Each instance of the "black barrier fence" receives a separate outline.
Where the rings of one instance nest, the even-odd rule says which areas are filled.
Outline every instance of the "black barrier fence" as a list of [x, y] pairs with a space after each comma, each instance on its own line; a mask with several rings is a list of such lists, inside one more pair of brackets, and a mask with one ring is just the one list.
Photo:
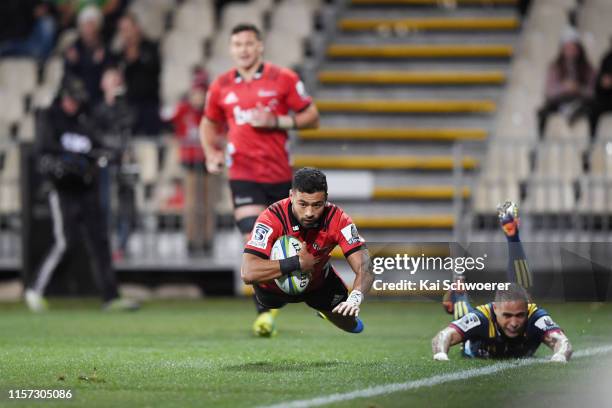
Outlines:
[[372, 243], [368, 244], [375, 275], [374, 292], [382, 292], [387, 295], [408, 296], [417, 294], [426, 296], [444, 293], [458, 279], [465, 280], [465, 286], [457, 289], [465, 289], [475, 296], [490, 296], [498, 289], [503, 289], [505, 283], [516, 282], [527, 287], [535, 298], [556, 301], [612, 301], [612, 242], [554, 243], [549, 242], [499, 243], [474, 242], [465, 244], [449, 243]]

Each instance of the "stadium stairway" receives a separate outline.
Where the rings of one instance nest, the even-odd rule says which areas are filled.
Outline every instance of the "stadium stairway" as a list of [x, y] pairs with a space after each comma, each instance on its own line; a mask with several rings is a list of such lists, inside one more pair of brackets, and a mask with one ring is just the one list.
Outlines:
[[512, 0], [455, 0], [451, 2], [432, 0], [348, 0], [336, 3], [334, 28], [327, 28], [318, 65], [305, 76], [316, 79], [315, 99], [321, 114], [321, 128], [299, 131], [294, 147], [294, 167], [315, 166], [326, 170], [330, 181], [330, 199], [340, 204], [355, 220], [368, 241], [452, 241], [459, 226], [458, 220], [472, 194], [472, 183], [486, 147], [486, 142], [506, 78], [520, 23]]

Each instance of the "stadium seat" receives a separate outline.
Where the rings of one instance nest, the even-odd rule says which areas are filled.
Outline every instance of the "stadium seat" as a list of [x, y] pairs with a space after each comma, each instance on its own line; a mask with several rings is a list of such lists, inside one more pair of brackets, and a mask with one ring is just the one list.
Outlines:
[[612, 141], [602, 141], [593, 145], [589, 159], [590, 176], [605, 177], [612, 179]]
[[264, 30], [263, 19], [263, 13], [257, 4], [247, 3], [228, 3], [223, 10], [221, 28], [219, 35], [223, 36], [225, 34], [227, 38], [231, 29], [236, 25], [240, 23], [250, 23], [255, 25], [262, 30]]
[[[233, 62], [228, 54], [227, 48], [224, 54], [218, 54], [209, 59], [206, 64], [206, 68], [209, 73], [210, 78], [215, 78], [233, 67]], [[226, 47], [227, 47], [227, 42], [225, 43]]]
[[577, 149], [583, 150], [590, 144], [589, 129], [587, 119], [579, 119], [572, 127], [568, 122], [566, 116], [559, 114], [554, 114], [549, 118], [545, 132], [545, 139], [552, 142], [557, 141], [564, 143], [572, 144]]
[[566, 182], [573, 182], [582, 172], [582, 163], [581, 152], [570, 142], [566, 143], [545, 143], [538, 148], [536, 160], [535, 173], [539, 177], [544, 178], [548, 177], [565, 181]]
[[214, 11], [212, 1], [189, 1], [183, 3], [176, 11], [174, 17], [174, 30], [183, 32], [196, 39], [203, 40], [212, 36], [214, 31]]
[[165, 21], [168, 10], [166, 8], [166, 4], [157, 0], [155, 1], [139, 1], [131, 2], [130, 10], [136, 17], [146, 37], [154, 41], [159, 41], [165, 30]]
[[164, 107], [173, 107], [189, 89], [191, 78], [191, 67], [180, 65], [164, 64], [161, 74], [161, 94]]
[[140, 184], [149, 185], [155, 184], [159, 175], [158, 156], [158, 147], [155, 142], [139, 139], [134, 141], [134, 149], [135, 155], [139, 168], [139, 178]]
[[483, 178], [490, 180], [524, 180], [530, 174], [529, 157], [529, 144], [523, 142], [517, 143], [512, 138], [504, 139], [497, 138], [489, 147], [485, 161], [485, 172], [483, 172]]
[[298, 66], [303, 59], [303, 45], [302, 38], [291, 32], [281, 32], [274, 30], [267, 34], [265, 42], [265, 59], [281, 66], [292, 68]]
[[577, 205], [577, 208], [580, 213], [597, 215], [600, 214], [608, 214], [612, 213], [612, 180], [610, 177], [588, 176], [580, 179], [580, 198]]
[[44, 68], [43, 77], [43, 86], [55, 89], [58, 87], [63, 77], [64, 72], [64, 65], [62, 57], [57, 56], [53, 56], [47, 60]]
[[291, 33], [302, 40], [310, 36], [313, 30], [313, 12], [307, 2], [303, 1], [294, 1], [284, 0], [274, 11], [271, 24], [273, 32]]
[[165, 36], [162, 42], [161, 50], [164, 61], [172, 62], [164, 65], [177, 65], [191, 69], [196, 64], [200, 63], [203, 57], [204, 51], [202, 40], [186, 31], [181, 31], [173, 30]]
[[23, 94], [18, 91], [2, 88], [0, 91], [0, 101], [3, 101], [0, 111], [0, 121], [4, 121], [6, 123], [15, 124], [20, 120], [24, 113], [24, 103]]
[[35, 140], [35, 120], [34, 115], [31, 113], [24, 116], [21, 120], [18, 125], [18, 136], [20, 141], [25, 142], [31, 142]]
[[34, 59], [22, 58], [4, 58], [0, 60], [0, 87], [4, 90], [16, 95], [26, 95], [31, 93], [36, 86], [38, 81], [37, 68], [37, 64]]
[[534, 177], [529, 180], [527, 196], [525, 207], [528, 208], [530, 213], [543, 214], [550, 214], [569, 213], [573, 211], [576, 206], [574, 189], [572, 183], [560, 178], [538, 177]]
[[0, 171], [0, 214], [9, 215], [17, 213], [20, 208], [20, 185], [19, 181], [20, 175], [20, 159], [19, 146], [14, 143], [9, 145], [0, 146], [0, 153], [4, 153], [4, 164]]
[[32, 102], [32, 106], [35, 108], [46, 108], [50, 106], [53, 100], [56, 95], [58, 90], [58, 86], [48, 86], [44, 85], [37, 88], [36, 89], [33, 95]]
[[511, 200], [515, 202], [520, 202], [520, 195], [518, 183], [514, 178], [504, 178], [490, 179], [482, 178], [476, 186], [473, 196], [473, 206], [475, 214], [484, 215], [491, 215], [495, 214], [496, 208], [499, 203], [507, 200]]
[[598, 140], [612, 140], [612, 112], [608, 112], [600, 117], [597, 130], [597, 134], [596, 136]]

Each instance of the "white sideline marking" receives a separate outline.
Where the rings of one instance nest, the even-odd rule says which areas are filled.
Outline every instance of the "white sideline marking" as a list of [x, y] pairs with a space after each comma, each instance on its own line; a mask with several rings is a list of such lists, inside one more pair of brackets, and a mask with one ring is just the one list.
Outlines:
[[[521, 367], [550, 362], [548, 359], [539, 359], [533, 358], [531, 359], [515, 360], [511, 362], [501, 362], [485, 367], [465, 370], [447, 374], [437, 375], [431, 377], [400, 383], [387, 384], [350, 392], [333, 394], [316, 398], [304, 400], [289, 401], [276, 404], [265, 407], [266, 408], [302, 408], [320, 406], [338, 402], [342, 402], [360, 398], [370, 397], [426, 387], [430, 387], [444, 383], [486, 375], [512, 368]], [[612, 345], [606, 345], [577, 351], [573, 353], [572, 359], [604, 354], [612, 352]]]

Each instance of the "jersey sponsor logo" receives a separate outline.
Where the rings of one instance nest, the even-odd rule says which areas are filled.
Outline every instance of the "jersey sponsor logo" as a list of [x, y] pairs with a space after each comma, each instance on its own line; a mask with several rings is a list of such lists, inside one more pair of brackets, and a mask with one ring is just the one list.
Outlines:
[[63, 148], [67, 151], [75, 153], [89, 153], [92, 149], [92, 143], [89, 137], [77, 133], [67, 132], [61, 135], [60, 141]]
[[256, 223], [253, 230], [252, 234], [251, 239], [248, 243], [248, 245], [262, 249], [266, 248], [268, 244], [268, 239], [272, 231], [272, 227], [262, 223]]
[[452, 323], [459, 327], [464, 333], [480, 325], [481, 323], [479, 317], [474, 313], [468, 313], [458, 320]]
[[356, 227], [354, 224], [350, 224], [342, 229], [341, 231], [343, 236], [350, 246], [351, 245], [352, 245], [362, 241], [361, 237], [359, 235]]
[[238, 102], [238, 98], [236, 94], [233, 92], [231, 92], [227, 94], [227, 95], [224, 99], [224, 104], [229, 105], [229, 104], [233, 104]]
[[542, 316], [535, 322], [535, 326], [541, 330], [544, 331], [555, 329], [559, 326], [554, 322], [550, 316]]
[[258, 92], [258, 97], [262, 97], [263, 98], [268, 97], [272, 97], [277, 96], [277, 92], [274, 90], [270, 90], [260, 89]]

